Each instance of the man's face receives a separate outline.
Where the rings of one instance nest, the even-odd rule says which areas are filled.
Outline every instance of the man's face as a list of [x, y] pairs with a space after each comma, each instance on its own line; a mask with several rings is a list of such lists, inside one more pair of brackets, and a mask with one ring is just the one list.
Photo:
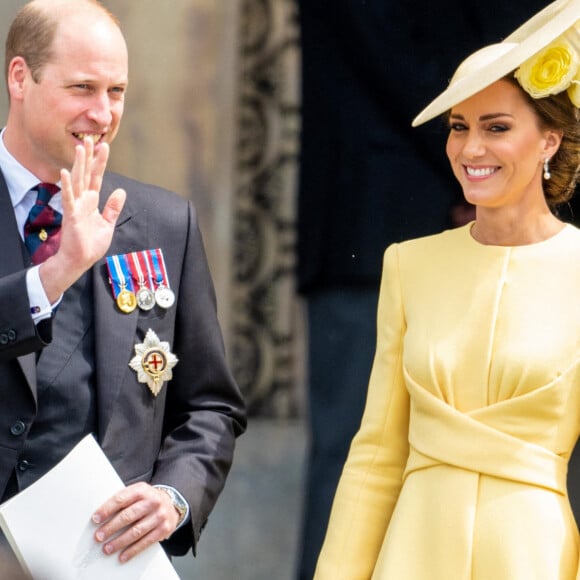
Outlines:
[[75, 146], [82, 143], [84, 137], [89, 136], [94, 139], [97, 149], [102, 142], [111, 143], [117, 134], [124, 107], [124, 95], [128, 80], [128, 62], [126, 46], [121, 33], [114, 23], [103, 17], [97, 17], [93, 14], [68, 18], [60, 23], [53, 46], [53, 58], [40, 71], [38, 83], [33, 80], [29, 69], [24, 62], [20, 90], [16, 97], [12, 93], [12, 101], [19, 109], [15, 124], [8, 123], [6, 141], [9, 150], [23, 165], [40, 178], [47, 181], [59, 181], [61, 168], [70, 169], [73, 163]]

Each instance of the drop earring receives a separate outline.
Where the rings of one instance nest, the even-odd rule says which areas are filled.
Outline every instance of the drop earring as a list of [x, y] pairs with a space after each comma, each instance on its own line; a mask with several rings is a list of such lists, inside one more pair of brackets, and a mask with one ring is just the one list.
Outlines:
[[544, 160], [543, 171], [543, 176], [545, 180], [549, 180], [551, 177], [551, 175], [549, 167], [549, 158], [547, 158]]

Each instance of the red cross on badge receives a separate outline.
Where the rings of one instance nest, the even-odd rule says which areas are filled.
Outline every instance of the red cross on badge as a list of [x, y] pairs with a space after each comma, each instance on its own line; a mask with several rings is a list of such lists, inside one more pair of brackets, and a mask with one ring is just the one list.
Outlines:
[[153, 376], [157, 376], [162, 374], [166, 368], [167, 360], [164, 352], [157, 349], [151, 349], [144, 354], [143, 361], [143, 366], [146, 372], [151, 374]]
[[178, 361], [177, 357], [170, 351], [168, 342], [160, 341], [154, 331], [149, 329], [145, 337], [144, 342], [135, 345], [135, 355], [129, 363], [130, 367], [137, 372], [137, 378], [139, 382], [147, 384], [154, 396], [158, 395], [165, 381], [171, 380], [172, 376], [172, 369]]

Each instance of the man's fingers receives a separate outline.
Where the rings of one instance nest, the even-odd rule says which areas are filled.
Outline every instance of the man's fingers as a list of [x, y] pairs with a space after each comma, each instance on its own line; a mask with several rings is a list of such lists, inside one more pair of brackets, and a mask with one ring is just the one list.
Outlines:
[[61, 179], [61, 193], [63, 212], [64, 215], [68, 215], [72, 211], [74, 204], [74, 194], [72, 188], [72, 180], [71, 173], [65, 169], [61, 169], [60, 175]]
[[85, 174], [86, 160], [86, 146], [77, 145], [75, 148], [75, 157], [71, 172], [71, 177], [72, 191], [75, 199], [80, 197], [85, 189]]
[[94, 157], [94, 141], [90, 137], [85, 137], [83, 141], [83, 145], [85, 150], [85, 161], [83, 179], [84, 189], [95, 189], [97, 192], [100, 189], [92, 188], [91, 185], [91, 180]]
[[116, 222], [124, 206], [126, 198], [126, 192], [122, 189], [116, 189], [109, 197], [102, 211], [102, 215], [103, 219], [112, 224]]
[[101, 143], [96, 152], [92, 158], [90, 167], [88, 168], [89, 172], [87, 182], [87, 188], [96, 191], [100, 191], [102, 183], [102, 179], [107, 165], [110, 150], [108, 143]]
[[[128, 486], [112, 496], [95, 511], [92, 518], [95, 524], [101, 524], [113, 516], [115, 516], [123, 510], [148, 497], [150, 485], [143, 482], [139, 482]], [[140, 518], [143, 514], [138, 515]]]
[[155, 528], [142, 537], [140, 537], [135, 541], [138, 536], [133, 533], [132, 537], [134, 541], [128, 544], [128, 546], [121, 553], [119, 557], [122, 562], [126, 562], [155, 543], [163, 540], [164, 539], [157, 528]]
[[103, 529], [97, 532], [96, 539], [103, 544], [103, 551], [108, 555], [122, 551], [121, 558], [124, 561], [131, 558], [154, 543], [162, 541], [170, 535], [173, 530], [169, 521], [163, 517], [163, 513], [145, 511], [140, 519], [136, 515], [142, 513], [140, 509], [127, 508], [108, 523], [111, 531]]
[[95, 534], [95, 539], [103, 545], [103, 551], [107, 554], [121, 552], [120, 557], [122, 561], [126, 561], [156, 542], [161, 541], [169, 537], [176, 527], [178, 516], [167, 494], [147, 484], [139, 483], [128, 487], [105, 502], [94, 514], [93, 521], [100, 525]]
[[101, 524], [133, 502], [133, 498], [130, 494], [129, 488], [125, 488], [124, 490], [116, 494], [110, 498], [95, 511], [92, 518], [94, 523]]

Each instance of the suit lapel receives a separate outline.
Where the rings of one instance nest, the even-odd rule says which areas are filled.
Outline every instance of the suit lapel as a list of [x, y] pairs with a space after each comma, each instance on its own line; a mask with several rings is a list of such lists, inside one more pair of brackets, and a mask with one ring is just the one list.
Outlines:
[[[3, 233], [2, 239], [3, 249], [2, 247], [3, 257], [0, 261], [0, 276], [5, 276], [23, 269], [27, 267], [24, 261], [23, 254], [23, 248], [14, 213], [9, 193], [3, 175], [0, 170], [0, 229]], [[34, 352], [30, 354], [18, 357], [18, 361], [36, 400], [36, 357]]]
[[91, 291], [92, 277], [91, 273], [84, 275], [69, 288], [64, 295], [52, 322], [53, 341], [42, 350], [37, 362], [37, 378], [50, 386], [56, 382], [63, 368], [71, 363], [74, 352], [80, 348], [86, 335], [91, 332], [94, 318], [93, 307], [91, 299]]
[[[128, 372], [133, 372], [128, 365], [134, 354], [134, 348], [138, 318], [138, 309], [129, 314], [121, 313], [115, 303], [109, 281], [105, 258], [93, 267], [93, 285], [95, 328], [95, 353], [97, 364], [98, 438], [102, 441], [113, 412], [120, 389]], [[147, 237], [146, 223], [142, 220], [136, 220], [128, 198], [117, 224], [112, 242], [106, 256], [123, 254], [133, 250], [142, 249], [139, 244], [143, 244]], [[111, 189], [105, 180], [102, 190], [102, 200], [108, 196]]]

